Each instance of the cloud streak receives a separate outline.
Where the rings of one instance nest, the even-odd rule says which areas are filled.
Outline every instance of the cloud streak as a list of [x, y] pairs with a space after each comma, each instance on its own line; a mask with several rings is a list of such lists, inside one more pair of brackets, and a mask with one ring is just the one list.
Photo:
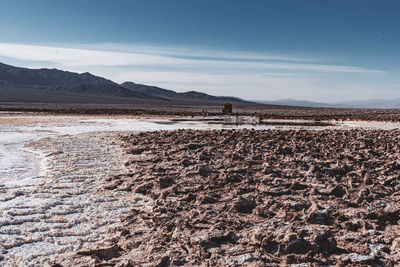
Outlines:
[[377, 73], [382, 71], [349, 66], [327, 65], [308, 63], [302, 63], [303, 60], [295, 57], [271, 56], [250, 54], [235, 52], [228, 53], [222, 52], [218, 57], [216, 52], [211, 52], [207, 56], [204, 52], [194, 51], [192, 53], [185, 51], [180, 54], [179, 51], [173, 51], [166, 49], [150, 49], [146, 50], [138, 48], [136, 52], [121, 52], [97, 50], [59, 47], [0, 43], [0, 56], [4, 56], [21, 60], [32, 61], [42, 61], [53, 62], [59, 65], [74, 67], [93, 66], [113, 66], [118, 67], [127, 66], [131, 67], [146, 66], [153, 66], [155, 67], [164, 66], [177, 69], [202, 68], [206, 66], [209, 68], [220, 68], [237, 70], [242, 69], [281, 70], [316, 71], [331, 72], [348, 72], [371, 73]]
[[[271, 55], [259, 53], [208, 50], [202, 49], [143, 46], [133, 46], [110, 44], [102, 44], [82, 45], [73, 47], [0, 43], [0, 56], [22, 62], [25, 67], [54, 67], [72, 71], [83, 72], [87, 71], [100, 75], [118, 82], [131, 81], [162, 86], [180, 91], [199, 90], [218, 95], [233, 95], [249, 99], [272, 99], [294, 97], [306, 98], [316, 100], [323, 100], [323, 92], [331, 90], [335, 87], [339, 89], [348, 86], [366, 86], [356, 81], [358, 77], [379, 77], [386, 74], [382, 71], [355, 66], [321, 64], [319, 60], [301, 57], [280, 55]], [[352, 83], [348, 84], [345, 80], [338, 82], [340, 77], [352, 76]]]

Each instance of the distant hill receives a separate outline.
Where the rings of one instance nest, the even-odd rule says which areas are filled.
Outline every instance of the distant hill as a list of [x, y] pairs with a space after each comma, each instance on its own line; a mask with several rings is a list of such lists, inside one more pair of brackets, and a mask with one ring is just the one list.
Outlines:
[[305, 100], [285, 99], [281, 99], [279, 100], [263, 100], [257, 101], [257, 102], [265, 104], [280, 105], [290, 106], [307, 107], [325, 107], [330, 108], [328, 107], [333, 107], [333, 105], [326, 103], [309, 101]]
[[112, 81], [86, 72], [81, 74], [72, 72], [55, 69], [32, 69], [16, 67], [0, 63], [0, 102], [21, 102], [60, 103], [150, 103], [154, 102], [175, 104], [199, 104], [206, 105], [219, 104], [223, 102], [228, 101], [239, 103], [250, 103], [241, 99], [232, 97], [222, 97], [212, 96], [204, 93], [193, 91], [182, 93], [178, 93], [174, 91], [152, 86], [145, 85], [132, 82], [126, 82], [121, 85]]
[[326, 103], [303, 100], [288, 99], [272, 100], [271, 101], [267, 100], [255, 101], [255, 102], [264, 104], [279, 105], [289, 106], [308, 107], [336, 108], [370, 108], [385, 109], [389, 109], [400, 108], [400, 98], [395, 98], [391, 99], [376, 99], [364, 100], [346, 101]]
[[222, 101], [239, 102], [243, 102], [243, 100], [239, 98], [231, 97], [226, 97], [214, 96], [199, 92], [195, 91], [190, 91], [182, 93], [178, 93], [174, 91], [161, 88], [155, 86], [151, 86], [139, 84], [132, 82], [125, 82], [120, 85], [134, 92], [146, 94], [155, 97], [157, 97], [169, 100], [169, 101], [191, 99], [203, 100], [214, 101]]
[[395, 109], [400, 108], [400, 98], [394, 98], [390, 99], [373, 99], [367, 100], [351, 101], [347, 101], [339, 102], [343, 105], [349, 106], [357, 108], [369, 108], [390, 109]]

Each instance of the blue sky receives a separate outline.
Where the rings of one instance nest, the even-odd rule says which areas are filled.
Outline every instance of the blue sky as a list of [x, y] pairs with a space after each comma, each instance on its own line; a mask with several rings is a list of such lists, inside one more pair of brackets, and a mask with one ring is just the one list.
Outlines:
[[0, 6], [0, 61], [20, 66], [57, 68], [81, 72], [89, 72], [109, 78], [117, 82], [131, 81], [160, 86], [178, 91], [197, 90], [217, 95], [233, 95], [249, 99], [271, 99], [292, 98], [331, 102], [345, 100], [400, 97], [400, 2], [376, 0], [337, 0], [333, 1], [289, 0], [262, 1], [240, 0], [201, 1], [187, 0], [151, 1], [121, 0], [106, 1], [74, 0], [2, 0]]

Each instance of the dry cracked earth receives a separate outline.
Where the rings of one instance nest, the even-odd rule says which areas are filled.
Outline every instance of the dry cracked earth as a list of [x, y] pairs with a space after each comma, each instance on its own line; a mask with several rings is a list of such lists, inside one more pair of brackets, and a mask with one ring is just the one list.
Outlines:
[[125, 164], [128, 169], [128, 173], [111, 176], [104, 187], [105, 190], [137, 193], [153, 199], [152, 211], [134, 207], [121, 218], [121, 226], [113, 229], [109, 234], [110, 247], [101, 247], [80, 252], [81, 261], [89, 257], [97, 266], [191, 266], [195, 265], [212, 266], [277, 266], [281, 265], [304, 266], [322, 266], [326, 265], [347, 266], [396, 266], [400, 260], [400, 182], [400, 130], [385, 131], [377, 130], [316, 131], [296, 130], [285, 131], [271, 130], [232, 130], [210, 131], [180, 130], [133, 134], [118, 134], [129, 158]]

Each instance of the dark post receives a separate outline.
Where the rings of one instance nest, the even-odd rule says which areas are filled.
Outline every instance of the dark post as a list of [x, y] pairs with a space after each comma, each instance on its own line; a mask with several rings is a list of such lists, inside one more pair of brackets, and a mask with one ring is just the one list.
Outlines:
[[232, 104], [229, 102], [225, 102], [223, 108], [222, 112], [224, 114], [222, 115], [232, 114]]

